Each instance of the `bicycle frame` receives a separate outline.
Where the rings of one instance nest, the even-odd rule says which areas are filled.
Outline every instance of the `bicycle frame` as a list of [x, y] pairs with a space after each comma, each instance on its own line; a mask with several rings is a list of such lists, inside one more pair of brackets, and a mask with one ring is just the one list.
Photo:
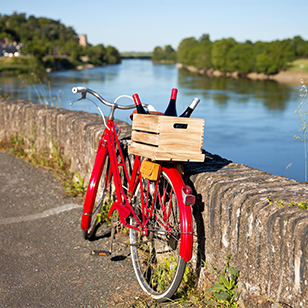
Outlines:
[[[141, 163], [139, 155], [135, 157], [131, 178], [129, 175], [116, 131], [115, 125], [112, 119], [108, 119], [106, 127], [99, 142], [97, 153], [85, 200], [84, 211], [82, 216], [81, 229], [87, 231], [90, 226], [93, 207], [103, 168], [108, 153], [109, 156], [111, 171], [115, 186], [116, 200], [112, 205], [109, 212], [109, 218], [116, 209], [121, 222], [125, 227], [132, 228], [140, 232], [144, 235], [148, 234], [147, 223], [151, 216], [152, 218], [154, 204], [147, 204], [149, 200], [141, 200], [142, 206], [142, 221], [137, 216], [131, 204], [131, 200], [138, 185], [142, 188], [143, 183], [141, 173], [139, 172]], [[165, 163], [161, 163], [159, 172], [165, 172], [171, 181], [175, 192], [177, 196], [182, 229], [180, 234], [181, 241], [179, 254], [186, 262], [190, 260], [192, 256], [193, 228], [192, 223], [192, 215], [190, 206], [183, 203], [182, 190], [185, 185], [181, 176], [177, 170], [175, 164]], [[128, 185], [128, 191], [124, 192], [122, 185], [119, 169], [119, 165], [123, 167], [124, 172]], [[128, 223], [128, 218], [133, 216], [138, 226], [133, 226]], [[118, 162], [118, 158], [116, 148], [119, 149], [120, 162]], [[154, 195], [157, 195], [157, 182], [155, 188]], [[108, 177], [108, 182], [112, 179]]]

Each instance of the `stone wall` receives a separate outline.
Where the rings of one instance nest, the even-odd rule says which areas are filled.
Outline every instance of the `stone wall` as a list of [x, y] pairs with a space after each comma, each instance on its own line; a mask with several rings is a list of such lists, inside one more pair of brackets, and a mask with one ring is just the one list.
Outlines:
[[[43, 149], [47, 147], [51, 149], [54, 143], [63, 153], [67, 157], [71, 159], [71, 170], [74, 172], [79, 172], [82, 177], [88, 182], [94, 162], [98, 141], [104, 129], [103, 121], [100, 115], [88, 113], [80, 111], [72, 111], [60, 108], [45, 106], [22, 100], [14, 100], [0, 99], [0, 139], [5, 136], [22, 135], [26, 141], [31, 142], [35, 141], [35, 145], [37, 150]], [[131, 127], [127, 123], [120, 121], [115, 122], [121, 125], [122, 132], [121, 136], [130, 136]]]
[[[277, 307], [276, 302], [282, 307], [308, 307], [308, 266], [307, 262], [308, 222], [308, 211], [300, 208], [295, 204], [308, 199], [308, 186], [286, 178], [262, 172], [244, 165], [237, 164], [206, 152], [205, 161], [201, 163], [185, 163], [185, 182], [192, 186], [197, 197], [197, 202], [194, 207], [195, 229], [195, 238], [193, 262], [199, 276], [199, 287], [205, 289], [212, 277], [207, 265], [220, 269], [225, 266], [227, 255], [231, 255], [230, 265], [240, 271], [239, 282], [242, 307]], [[0, 104], [0, 136], [21, 135], [27, 140], [35, 140], [36, 149], [50, 147], [54, 144], [63, 150], [64, 155], [70, 158], [72, 171], [80, 173], [88, 181], [94, 160], [98, 140], [103, 130], [102, 120], [99, 115], [43, 106], [28, 102], [1, 99]], [[119, 121], [124, 136], [130, 135], [130, 125]]]

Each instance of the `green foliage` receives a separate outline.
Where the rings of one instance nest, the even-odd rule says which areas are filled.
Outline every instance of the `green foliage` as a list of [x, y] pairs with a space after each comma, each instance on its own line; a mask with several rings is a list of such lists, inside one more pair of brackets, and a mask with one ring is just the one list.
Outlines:
[[307, 203], [302, 201], [298, 204], [298, 207], [301, 209], [307, 209]]
[[230, 260], [230, 256], [227, 256], [227, 261], [225, 267], [222, 271], [216, 270], [205, 264], [213, 273], [207, 276], [216, 276], [217, 280], [210, 288], [206, 288], [206, 292], [196, 288], [196, 280], [197, 278], [191, 270], [187, 267], [186, 267], [182, 282], [174, 298], [173, 302], [186, 306], [203, 307], [226, 307], [235, 308], [239, 305], [237, 301], [238, 299], [237, 280], [239, 275], [238, 271], [233, 268], [229, 265]]
[[295, 51], [292, 47], [290, 40], [285, 40], [281, 41], [277, 40], [268, 44], [268, 47], [261, 53], [257, 57], [257, 64], [256, 62], [258, 72], [270, 75], [271, 74], [275, 74], [282, 70], [286, 70], [288, 63], [295, 59]]
[[240, 44], [240, 43], [233, 46], [232, 46], [227, 55], [226, 64], [227, 71], [245, 73], [252, 71], [253, 63], [253, 58], [252, 60], [253, 52], [253, 45], [250, 43], [246, 43]]
[[[252, 72], [264, 73], [268, 75], [278, 73], [278, 72], [289, 68], [289, 63], [296, 59], [308, 57], [308, 41], [303, 40], [300, 36], [296, 36], [292, 39], [278, 40], [271, 42], [263, 42], [259, 41], [255, 43], [248, 41], [244, 43], [239, 43], [231, 38], [225, 38], [212, 42], [208, 34], [203, 34], [198, 41], [193, 37], [186, 38], [181, 41], [178, 47], [177, 54], [177, 61], [185, 65], [194, 67], [205, 70], [214, 69], [224, 72], [238, 72], [244, 74]], [[158, 54], [162, 50], [157, 50]]]
[[67, 196], [72, 196], [74, 197], [80, 195], [85, 195], [87, 189], [84, 184], [84, 179], [80, 176], [79, 172], [78, 174], [77, 172], [73, 178], [69, 177], [69, 179], [63, 181]]
[[228, 71], [227, 61], [228, 57], [227, 56], [229, 52], [236, 44], [235, 40], [231, 38], [227, 39], [222, 39], [214, 42], [213, 45], [211, 56], [212, 58], [213, 68], [220, 71], [224, 72]]
[[281, 202], [283, 201], [277, 200], [278, 205], [282, 207], [285, 205]]
[[116, 48], [112, 46], [107, 46], [106, 51], [105, 58], [105, 62], [108, 64], [117, 64], [121, 62], [120, 58], [120, 54]]
[[191, 37], [189, 38], [183, 39], [179, 45], [177, 51], [177, 61], [185, 65], [193, 65], [193, 60], [191, 54], [193, 49], [199, 44], [197, 40], [193, 37]]
[[[298, 206], [298, 208], [303, 209], [308, 209], [308, 204], [307, 206], [308, 200], [307, 198], [305, 201], [302, 201], [296, 204], [297, 203], [291, 202], [289, 203], [289, 207], [291, 207]], [[281, 200], [277, 200], [276, 202], [280, 207], [284, 207], [285, 205]], [[274, 203], [271, 198], [267, 198], [267, 199], [269, 203], [269, 205], [273, 205]]]
[[133, 51], [131, 52], [121, 52], [120, 55], [122, 58], [136, 58], [134, 59], [143, 58], [151, 58], [152, 56], [152, 52], [139, 52]]
[[238, 306], [237, 300], [239, 295], [238, 290], [237, 284], [237, 280], [239, 275], [238, 271], [233, 268], [229, 265], [230, 259], [230, 255], [228, 255], [226, 264], [225, 268], [222, 273], [218, 276], [216, 283], [212, 286], [205, 290], [212, 292], [212, 296], [211, 300], [205, 301], [206, 304], [219, 307], [230, 307], [234, 308]]
[[168, 287], [173, 278], [177, 268], [178, 264], [176, 260], [172, 255], [171, 257], [167, 258], [165, 257], [162, 263], [159, 263], [157, 267], [153, 267], [152, 269], [154, 272], [151, 283], [156, 289], [160, 291], [164, 291], [167, 285]]
[[0, 57], [0, 72], [3, 71], [13, 71], [19, 73], [26, 73], [33, 70], [37, 71], [43, 69], [43, 64], [34, 57], [12, 57], [10, 58]]
[[152, 61], [157, 62], [166, 62], [175, 63], [176, 61], [176, 52], [172, 47], [171, 45], [167, 45], [163, 48], [159, 46], [155, 47], [155, 48], [152, 55]]
[[54, 20], [43, 17], [36, 18], [32, 15], [27, 18], [25, 14], [19, 14], [15, 12], [11, 15], [0, 15], [0, 37], [3, 38], [7, 37], [12, 42], [14, 41], [23, 43], [24, 46], [22, 50], [23, 54], [31, 54], [40, 59], [45, 55], [54, 51], [54, 46], [58, 46], [58, 48], [65, 48], [65, 46], [71, 42], [76, 42], [76, 34], [72, 27], [67, 27], [58, 20]]
[[19, 14], [15, 12], [11, 15], [0, 15], [0, 39], [7, 38], [11, 42], [15, 41], [23, 45], [21, 51], [24, 56], [32, 56], [39, 63], [33, 67], [26, 66], [32, 71], [37, 70], [38, 64], [47, 68], [51, 68], [56, 69], [60, 68], [71, 69], [82, 63], [79, 57], [87, 55], [91, 59], [89, 62], [95, 65], [112, 64], [120, 63], [120, 56], [118, 51], [115, 47], [109, 46], [106, 49], [102, 44], [95, 46], [90, 46], [84, 47], [79, 45], [77, 35], [75, 31], [72, 27], [67, 27], [58, 20], [54, 20], [43, 17], [35, 17], [32, 15], [27, 18], [25, 14]]

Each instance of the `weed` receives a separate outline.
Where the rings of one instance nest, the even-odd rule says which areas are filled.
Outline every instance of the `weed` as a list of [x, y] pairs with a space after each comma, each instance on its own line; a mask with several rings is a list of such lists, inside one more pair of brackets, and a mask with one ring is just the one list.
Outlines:
[[205, 290], [212, 292], [212, 295], [210, 300], [205, 301], [205, 303], [212, 306], [223, 307], [230, 307], [234, 308], [238, 306], [237, 302], [239, 294], [238, 292], [237, 281], [239, 275], [238, 271], [233, 268], [229, 265], [230, 259], [230, 255], [228, 255], [226, 265], [223, 271], [218, 277], [216, 282], [217, 283]]
[[31, 92], [30, 89], [32, 88], [34, 91], [36, 95], [36, 100], [42, 105], [48, 105], [54, 107], [60, 107], [62, 103], [60, 98], [61, 90], [59, 91], [58, 92], [56, 96], [52, 95], [51, 86], [49, 81], [47, 81], [47, 84], [44, 84], [41, 78], [36, 75], [34, 73], [30, 75], [20, 75], [18, 76], [25, 88], [27, 88], [28, 92], [28, 100], [32, 100], [31, 96]]
[[[308, 114], [307, 108], [307, 104], [308, 100], [304, 100], [298, 105], [298, 109], [293, 113], [298, 113], [300, 121], [300, 126], [302, 127], [298, 130], [298, 134], [302, 132], [303, 136], [303, 137], [296, 135], [293, 137], [299, 140], [304, 142], [304, 146], [305, 164], [305, 181], [307, 181], [307, 139], [306, 134], [307, 124], [306, 117]], [[301, 80], [301, 87], [300, 92], [302, 92], [300, 95], [301, 98], [307, 98], [308, 94], [307, 88], [302, 79]]]
[[[69, 177], [69, 179], [63, 181], [65, 190], [66, 190], [67, 194], [67, 195], [71, 196], [84, 195], [86, 192], [86, 188], [84, 185], [84, 179], [79, 175], [81, 174], [77, 173], [72, 177], [74, 178]], [[71, 182], [70, 180], [71, 178]]]
[[298, 207], [301, 209], [307, 209], [307, 203], [302, 201], [298, 204]]
[[[307, 198], [305, 201], [302, 201], [298, 203], [290, 202], [288, 206], [291, 207], [298, 206], [298, 208], [303, 209], [308, 209], [308, 204], [307, 206], [308, 200]], [[278, 200], [276, 202], [279, 206], [284, 207], [285, 205], [282, 201]], [[273, 205], [274, 203], [271, 198], [267, 198], [267, 199], [269, 203], [269, 205]]]
[[206, 292], [196, 288], [196, 282], [197, 278], [195, 274], [187, 267], [184, 274], [182, 282], [175, 296], [175, 298], [172, 302], [189, 306], [193, 305], [199, 307], [225, 307], [234, 308], [238, 306], [237, 299], [238, 301], [237, 280], [239, 274], [238, 271], [233, 268], [229, 265], [230, 257], [228, 254], [226, 265], [222, 272], [211, 267], [207, 264], [204, 265], [211, 271], [211, 276], [216, 276], [217, 278], [216, 282], [210, 287], [205, 289]]
[[281, 202], [283, 201], [277, 200], [278, 205], [282, 207], [285, 205]]
[[56, 177], [62, 181], [66, 192], [65, 195], [67, 197], [75, 197], [80, 195], [84, 195], [86, 191], [86, 187], [84, 185], [84, 180], [79, 173], [74, 174], [69, 170], [70, 164], [69, 160], [64, 157], [61, 153], [61, 147], [59, 148], [54, 144], [52, 144], [52, 150], [45, 149], [43, 150], [37, 151], [35, 146], [35, 142], [31, 140], [27, 143], [22, 135], [18, 136], [4, 137], [0, 142], [0, 149], [3, 149], [15, 156], [38, 167], [42, 167], [46, 169], [51, 170], [55, 173]]

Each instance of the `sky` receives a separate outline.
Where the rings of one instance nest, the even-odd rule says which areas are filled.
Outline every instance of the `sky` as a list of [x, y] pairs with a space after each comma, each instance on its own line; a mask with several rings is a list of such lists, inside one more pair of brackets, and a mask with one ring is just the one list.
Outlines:
[[10, 15], [14, 12], [26, 14], [28, 18], [31, 14], [37, 17], [45, 17], [61, 21], [64, 25], [73, 27], [78, 34], [86, 34], [90, 44], [94, 45], [101, 44], [114, 46], [121, 52], [130, 51], [151, 52], [157, 46], [171, 45], [175, 50], [184, 38], [193, 37], [199, 39], [202, 34], [209, 34], [211, 41], [232, 37], [238, 42], [253, 41], [269, 41], [285, 39], [300, 35], [303, 39], [308, 40], [308, 23], [307, 19], [308, 5], [308, 0], [101, 0], [97, 1], [91, 0], [0, 0], [0, 15]]

